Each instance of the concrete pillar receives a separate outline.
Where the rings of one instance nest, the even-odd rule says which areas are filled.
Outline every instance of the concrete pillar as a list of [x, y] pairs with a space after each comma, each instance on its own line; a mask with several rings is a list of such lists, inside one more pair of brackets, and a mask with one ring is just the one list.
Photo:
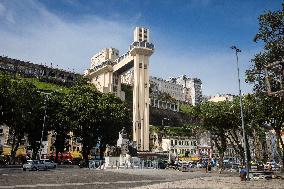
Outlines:
[[148, 71], [149, 57], [152, 53], [152, 50], [146, 49], [136, 48], [131, 51], [131, 54], [134, 58], [134, 75], [133, 98], [133, 141], [136, 141], [137, 145], [139, 151], [149, 151], [149, 75]]

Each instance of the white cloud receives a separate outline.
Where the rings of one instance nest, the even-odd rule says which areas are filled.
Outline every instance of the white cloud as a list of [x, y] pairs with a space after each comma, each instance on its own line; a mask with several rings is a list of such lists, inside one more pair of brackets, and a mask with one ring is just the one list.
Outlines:
[[[4, 23], [6, 27], [0, 27], [0, 53], [11, 57], [25, 60], [40, 64], [44, 63], [56, 65], [60, 68], [72, 70], [73, 69], [78, 72], [82, 72], [90, 66], [90, 58], [103, 48], [110, 47], [114, 47], [119, 49], [121, 53], [125, 52], [132, 41], [132, 32], [142, 13], [135, 15], [126, 21], [112, 20], [107, 19], [94, 15], [78, 15], [75, 20], [65, 20], [48, 10], [41, 4], [35, 1], [27, 1], [14, 1], [6, 5], [0, 3], [0, 23]], [[193, 47], [189, 46], [183, 49], [176, 43], [174, 38], [170, 38], [164, 37], [163, 30], [158, 31], [156, 27], [150, 28], [152, 37], [157, 49], [150, 60], [150, 66], [151, 74], [155, 76], [166, 78], [173, 76], [179, 76], [185, 74], [191, 77], [196, 77], [202, 79], [204, 94], [211, 95], [218, 93], [237, 93], [237, 83], [235, 61], [234, 53], [229, 50], [225, 52], [219, 52], [217, 48], [213, 51], [202, 54]], [[249, 61], [252, 54], [243, 54], [240, 58], [240, 63]], [[247, 84], [241, 83], [245, 92], [249, 92], [250, 88]], [[244, 77], [244, 72], [247, 66], [241, 65], [242, 81]], [[8, 12], [11, 16], [11, 20], [7, 19]]]
[[[14, 58], [29, 60], [35, 63], [51, 63], [65, 69], [69, 68], [81, 73], [90, 66], [90, 57], [102, 49], [108, 47], [114, 47], [119, 49], [126, 50], [132, 39], [132, 33], [133, 27], [122, 22], [108, 20], [92, 15], [94, 16], [83, 17], [75, 22], [73, 22], [64, 20], [49, 11], [39, 3], [32, 1], [26, 1], [25, 4], [16, 1], [14, 4], [10, 4], [10, 9], [16, 16], [16, 24], [8, 26], [8, 29], [0, 28], [0, 50], [1, 54], [7, 55]], [[30, 10], [27, 12], [19, 11], [19, 6], [21, 10]]]

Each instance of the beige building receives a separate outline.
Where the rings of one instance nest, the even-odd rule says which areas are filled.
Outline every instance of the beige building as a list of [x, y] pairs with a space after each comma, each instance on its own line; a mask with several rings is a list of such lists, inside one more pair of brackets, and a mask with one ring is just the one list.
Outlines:
[[166, 93], [170, 95], [173, 98], [179, 101], [184, 101], [184, 99], [183, 86], [181, 85], [176, 84], [175, 82], [163, 80], [162, 78], [152, 77], [150, 75], [150, 85], [153, 93], [157, 92], [156, 93], [160, 92], [161, 93]]
[[196, 137], [176, 136], [164, 136], [163, 133], [152, 131], [150, 134], [150, 145], [152, 149], [152, 151], [157, 152], [167, 152], [169, 153], [171, 157], [182, 156], [183, 156], [187, 153], [188, 156], [192, 157], [196, 156], [198, 152], [197, 149], [198, 141]]
[[217, 94], [217, 95], [209, 97], [208, 101], [213, 102], [228, 101], [233, 101], [233, 100], [235, 97], [235, 95], [227, 94]]
[[191, 78], [184, 75], [176, 78], [171, 78], [174, 79], [176, 83], [183, 86], [184, 99], [183, 101], [187, 102], [193, 105], [196, 105], [202, 102], [202, 83], [200, 79], [196, 78]]

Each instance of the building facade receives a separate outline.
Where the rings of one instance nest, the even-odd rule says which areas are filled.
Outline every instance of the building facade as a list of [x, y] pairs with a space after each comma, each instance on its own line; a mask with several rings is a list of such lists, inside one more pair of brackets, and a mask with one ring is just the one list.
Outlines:
[[166, 93], [170, 95], [173, 98], [179, 101], [184, 101], [184, 98], [183, 89], [182, 85], [176, 84], [176, 83], [171, 81], [171, 80], [168, 81], [161, 78], [154, 77], [150, 76], [150, 81], [149, 79], [150, 85], [150, 87], [152, 91], [152, 93], [156, 93], [157, 94], [162, 93]]
[[191, 78], [184, 75], [183, 75], [176, 78], [172, 78], [172, 80], [174, 79], [176, 83], [183, 86], [184, 100], [184, 101], [189, 103], [193, 105], [196, 105], [202, 102], [202, 82], [200, 79], [196, 78]]
[[218, 94], [214, 96], [210, 96], [208, 100], [208, 101], [213, 102], [228, 101], [233, 101], [233, 99], [237, 96], [230, 94]]

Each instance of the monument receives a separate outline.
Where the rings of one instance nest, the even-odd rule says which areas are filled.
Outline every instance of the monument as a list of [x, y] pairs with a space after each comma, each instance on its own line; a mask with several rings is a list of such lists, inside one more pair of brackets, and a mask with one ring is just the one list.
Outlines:
[[149, 80], [149, 58], [154, 51], [154, 45], [149, 42], [149, 29], [140, 27], [136, 27], [134, 31], [134, 42], [130, 46], [128, 52], [120, 56], [118, 50], [114, 48], [107, 48], [98, 53], [91, 58], [91, 68], [85, 71], [85, 74], [97, 88], [101, 92], [107, 93], [111, 92], [123, 100], [125, 99], [125, 93], [121, 89], [121, 75], [133, 68], [134, 75], [133, 90], [133, 140], [136, 144], [137, 150], [142, 151], [149, 151]]

